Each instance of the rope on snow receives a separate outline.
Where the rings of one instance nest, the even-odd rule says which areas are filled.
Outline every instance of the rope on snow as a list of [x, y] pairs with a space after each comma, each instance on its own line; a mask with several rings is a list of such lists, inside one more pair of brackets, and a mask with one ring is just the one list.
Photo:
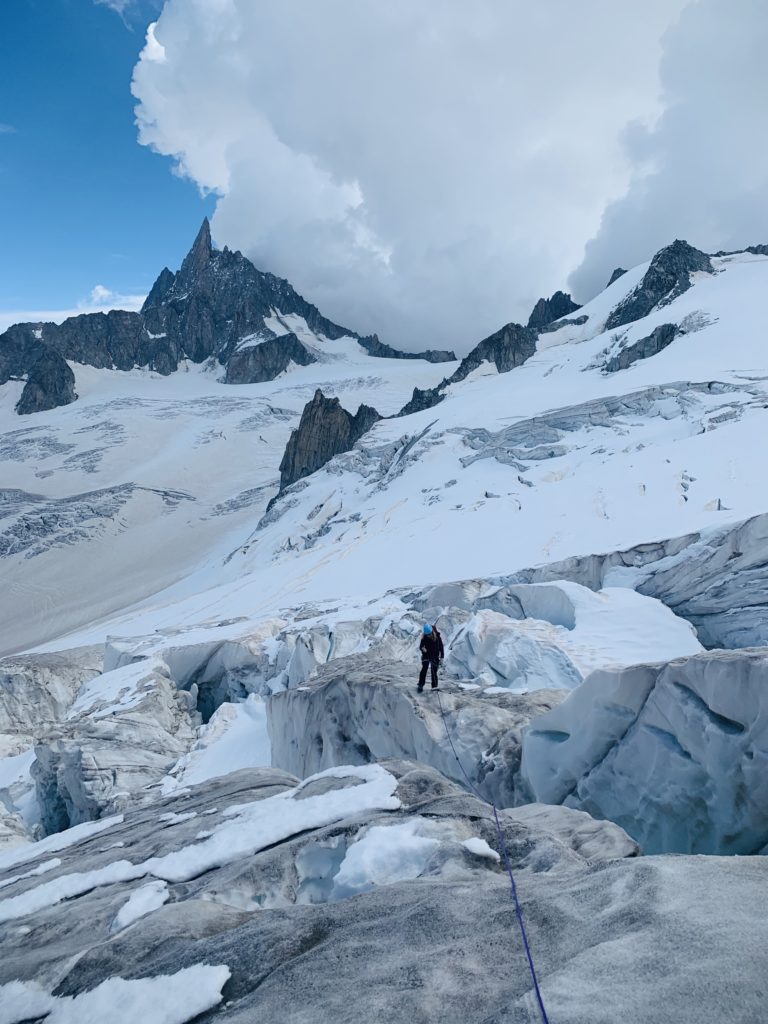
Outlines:
[[445, 711], [442, 702], [439, 688], [437, 692], [439, 706], [446, 732], [453, 754], [470, 789], [480, 800], [492, 808], [496, 828], [504, 864], [510, 881], [512, 897], [535, 994], [538, 1004], [543, 1024], [550, 1024], [541, 993], [519, 899], [508, 850], [495, 803], [488, 800], [478, 791], [465, 770], [452, 739]]

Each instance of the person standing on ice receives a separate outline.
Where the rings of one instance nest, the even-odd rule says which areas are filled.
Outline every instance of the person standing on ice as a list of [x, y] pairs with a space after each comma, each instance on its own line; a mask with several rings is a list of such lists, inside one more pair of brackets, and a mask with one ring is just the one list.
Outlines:
[[419, 677], [417, 692], [422, 693], [425, 684], [427, 669], [431, 667], [431, 689], [438, 689], [438, 666], [444, 656], [444, 649], [441, 635], [436, 627], [425, 624], [423, 628], [423, 633], [420, 645], [420, 649], [422, 657], [422, 665]]

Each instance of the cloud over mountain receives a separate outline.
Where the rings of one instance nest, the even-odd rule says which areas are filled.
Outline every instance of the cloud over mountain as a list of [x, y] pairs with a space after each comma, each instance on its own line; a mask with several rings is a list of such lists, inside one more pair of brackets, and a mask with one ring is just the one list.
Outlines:
[[584, 261], [571, 278], [572, 287], [581, 298], [592, 297], [605, 283], [606, 266], [631, 266], [642, 261], [673, 238], [683, 238], [710, 251], [735, 248], [768, 240], [768, 137], [764, 130], [768, 77], [765, 54], [768, 49], [768, 18], [762, 0], [743, 0], [736, 11], [715, 0], [702, 0], [689, 6], [664, 39], [661, 73], [663, 113], [652, 129], [633, 124], [625, 135], [625, 149], [634, 169], [627, 193], [607, 207], [597, 236], [588, 244]]
[[[732, 98], [736, 86], [703, 85], [714, 44], [722, 39], [724, 69], [732, 71], [746, 23], [759, 17], [757, 0], [748, 0], [740, 26], [711, 0], [688, 6], [684, 0], [655, 0], [640, 7], [599, 2], [533, 4], [482, 0], [470, 8], [458, 1], [396, 0], [386, 5], [347, 0], [248, 3], [244, 0], [167, 0], [134, 73], [140, 141], [175, 159], [179, 172], [220, 196], [212, 227], [218, 241], [243, 250], [257, 265], [285, 277], [334, 319], [409, 348], [437, 345], [462, 350], [507, 320], [525, 318], [537, 296], [560, 286], [584, 257], [585, 242], [598, 235], [575, 282], [587, 291], [618, 262], [628, 266], [679, 233], [665, 213], [682, 181], [674, 166], [666, 204], [650, 204], [659, 240], [648, 222], [630, 247], [619, 211], [635, 208], [650, 179], [638, 176], [680, 136], [707, 157], [706, 123], [694, 123], [705, 99], [690, 99], [690, 64], [702, 63], [697, 76], [714, 117], [722, 119], [731, 105], [714, 103], [718, 86]], [[731, 135], [743, 140], [753, 97], [734, 118]], [[708, 187], [701, 185], [690, 198], [691, 220]], [[691, 241], [708, 245], [707, 223], [703, 221]], [[699, 165], [697, 174], [713, 183], [708, 167]], [[676, 71], [680, 48], [689, 64]]]

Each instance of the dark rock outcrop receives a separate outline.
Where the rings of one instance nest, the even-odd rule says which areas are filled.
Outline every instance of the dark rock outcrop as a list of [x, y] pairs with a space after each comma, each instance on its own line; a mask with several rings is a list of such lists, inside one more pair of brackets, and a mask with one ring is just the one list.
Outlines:
[[607, 283], [606, 287], [609, 287], [617, 280], [627, 272], [624, 268], [620, 267], [616, 267], [613, 271], [609, 280]]
[[540, 298], [531, 313], [527, 324], [527, 328], [540, 328], [573, 312], [577, 311], [581, 306], [572, 301], [571, 295], [558, 290], [552, 295], [550, 299]]
[[644, 317], [653, 309], [671, 302], [690, 287], [690, 273], [695, 272], [715, 273], [709, 257], [684, 241], [678, 240], [657, 252], [640, 284], [616, 306], [606, 321], [605, 330], [611, 330]]
[[313, 398], [304, 408], [298, 428], [292, 432], [280, 465], [280, 491], [319, 469], [337, 455], [350, 450], [361, 436], [375, 423], [382, 418], [376, 410], [362, 403], [354, 417], [344, 409], [337, 398], [328, 399], [318, 388]]
[[554, 333], [566, 326], [580, 326], [584, 324], [589, 320], [589, 316], [585, 314], [578, 317], [572, 318], [563, 318], [538, 328], [538, 334]]
[[680, 332], [678, 325], [671, 323], [658, 326], [651, 334], [624, 349], [607, 361], [604, 368], [606, 372], [610, 373], [625, 369], [638, 361], [652, 356], [658, 353], [668, 346]]
[[400, 359], [417, 359], [435, 363], [455, 361], [456, 357], [452, 350], [428, 350], [418, 353], [402, 352], [380, 341], [375, 334], [370, 336], [357, 338], [358, 342], [371, 356], [383, 358]]
[[758, 244], [760, 245], [750, 246], [740, 250], [726, 251], [721, 250], [711, 255], [715, 257], [723, 257], [745, 253], [753, 255], [759, 255], [768, 256], [768, 244]]
[[443, 401], [444, 397], [440, 390], [443, 384], [431, 389], [424, 389], [414, 388], [412, 397], [406, 405], [398, 412], [397, 417], [405, 416], [431, 408]]
[[234, 384], [255, 383], [274, 380], [278, 375], [286, 370], [291, 362], [303, 366], [316, 362], [315, 358], [299, 340], [295, 334], [289, 334], [237, 349], [230, 357], [226, 365], [225, 383]]
[[484, 362], [493, 362], [500, 373], [504, 373], [522, 364], [535, 353], [538, 330], [511, 322], [482, 341], [465, 357], [453, 375], [443, 382], [442, 387], [464, 380], [469, 374]]
[[[411, 400], [397, 413], [398, 417], [429, 409], [443, 400], [445, 388], [461, 381], [484, 362], [494, 363], [499, 373], [504, 373], [521, 365], [535, 353], [538, 335], [547, 329], [535, 329], [511, 322], [482, 341], [464, 358], [455, 372], [434, 388], [423, 390], [415, 387]], [[583, 317], [574, 322], [585, 322], [587, 318]]]
[[74, 374], [64, 358], [53, 350], [44, 349], [30, 369], [26, 383], [16, 407], [16, 413], [23, 415], [48, 410], [59, 406], [68, 404], [76, 399]]
[[52, 324], [14, 324], [4, 334], [0, 335], [0, 386], [10, 380], [23, 378], [40, 355], [42, 341], [47, 331], [55, 325]]
[[106, 313], [84, 314], [66, 320], [61, 326], [51, 325], [53, 329], [45, 337], [46, 344], [60, 352], [67, 359], [99, 368], [127, 370], [139, 365], [147, 365], [162, 372], [166, 372], [162, 367], [163, 360], [169, 360], [165, 344], [153, 345], [146, 335], [140, 314], [121, 310], [113, 310]]

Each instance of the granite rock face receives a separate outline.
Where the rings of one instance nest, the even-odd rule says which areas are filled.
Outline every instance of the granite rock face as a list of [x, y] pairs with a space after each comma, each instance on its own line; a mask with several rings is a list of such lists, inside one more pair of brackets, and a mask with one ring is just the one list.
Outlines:
[[723, 257], [745, 253], [753, 255], [759, 255], [768, 256], [768, 244], [757, 244], [759, 245], [749, 246], [742, 250], [726, 251], [721, 250], [711, 255], [716, 257]]
[[285, 371], [291, 363], [304, 366], [318, 361], [299, 340], [294, 333], [266, 340], [259, 343], [240, 347], [233, 352], [226, 365], [225, 382], [231, 384], [247, 384], [274, 380], [277, 376]]
[[406, 405], [399, 411], [398, 416], [405, 416], [431, 408], [440, 403], [445, 398], [439, 387], [428, 389], [424, 389], [414, 388], [412, 397]]
[[620, 267], [616, 267], [613, 271], [607, 283], [606, 287], [610, 287], [614, 282], [627, 273], [627, 269]]
[[337, 455], [352, 449], [357, 440], [381, 418], [377, 410], [362, 404], [354, 416], [345, 410], [337, 398], [329, 399], [318, 388], [313, 398], [305, 407], [298, 428], [292, 432], [280, 465], [280, 491], [319, 469]]
[[398, 359], [416, 359], [435, 363], [456, 361], [456, 357], [453, 351], [447, 350], [427, 350], [419, 353], [403, 352], [381, 342], [377, 335], [357, 338], [358, 342], [371, 356], [383, 358]]
[[696, 272], [714, 273], [709, 256], [684, 241], [676, 241], [657, 252], [640, 284], [616, 306], [607, 319], [604, 329], [611, 330], [642, 318], [654, 309], [671, 302], [691, 287], [690, 274]]
[[113, 310], [106, 313], [84, 314], [69, 319], [43, 336], [45, 343], [55, 348], [69, 360], [97, 367], [127, 370], [139, 365], [147, 365], [161, 372], [168, 372], [171, 357], [164, 343], [154, 346], [144, 332], [141, 318], [138, 313], [119, 310]]
[[454, 374], [445, 381], [441, 387], [462, 381], [474, 370], [484, 362], [493, 362], [500, 374], [521, 365], [536, 352], [537, 330], [514, 323], [509, 323], [482, 341], [464, 358]]
[[17, 324], [10, 327], [0, 336], [0, 386], [11, 380], [20, 380], [27, 374], [30, 368], [40, 356], [42, 350], [41, 343], [56, 326], [52, 324]]
[[569, 294], [557, 291], [548, 299], [542, 297], [538, 300], [531, 313], [527, 324], [527, 328], [541, 328], [581, 308], [579, 304], [575, 303]]
[[[483, 340], [463, 359], [454, 373], [432, 389], [415, 389], [411, 400], [399, 411], [398, 416], [405, 416], [431, 408], [443, 400], [445, 388], [463, 380], [485, 362], [493, 363], [499, 373], [505, 373], [521, 365], [535, 353], [537, 340], [540, 333], [546, 333], [549, 328], [562, 326], [566, 323], [586, 323], [586, 316], [556, 325], [546, 323], [535, 327], [511, 323]], [[549, 300], [540, 300], [534, 313], [538, 310], [537, 318], [546, 317], [554, 309], [557, 316], [581, 308], [571, 302], [570, 297], [558, 292]], [[555, 305], [546, 307], [546, 311], [540, 304], [549, 302]], [[564, 313], [556, 312], [563, 307]]]
[[331, 339], [336, 339], [352, 333], [324, 318], [315, 307], [299, 296], [287, 281], [260, 271], [239, 252], [213, 249], [209, 224], [206, 218], [190, 251], [175, 276], [165, 267], [140, 311], [147, 335], [166, 349], [199, 363], [213, 356], [224, 365], [243, 338], [255, 335], [263, 336], [265, 340], [276, 335], [266, 322], [278, 310], [283, 317], [293, 314], [303, 317], [309, 328]]
[[76, 399], [74, 374], [64, 358], [56, 351], [44, 350], [29, 369], [26, 383], [21, 396], [16, 405], [16, 412], [21, 415], [42, 411], [68, 404]]
[[657, 354], [671, 344], [680, 331], [677, 324], [663, 324], [654, 329], [651, 334], [626, 347], [607, 361], [604, 368], [605, 372], [611, 373], [628, 368], [634, 363]]

